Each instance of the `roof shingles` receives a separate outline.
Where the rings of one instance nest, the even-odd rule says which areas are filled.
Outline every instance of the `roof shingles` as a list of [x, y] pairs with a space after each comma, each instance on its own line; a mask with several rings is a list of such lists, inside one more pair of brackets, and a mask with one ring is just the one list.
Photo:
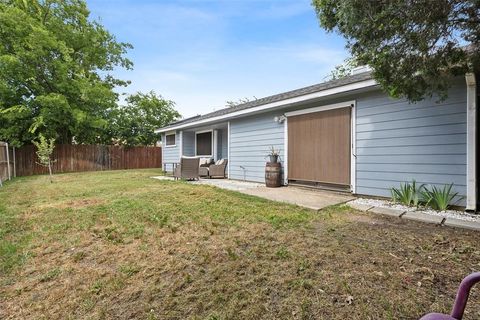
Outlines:
[[231, 107], [225, 108], [202, 115], [199, 115], [171, 123], [168, 126], [161, 128], [162, 130], [197, 121], [224, 115], [238, 111], [247, 109], [283, 100], [317, 92], [350, 84], [372, 79], [372, 76], [370, 72], [365, 72], [338, 79], [329, 81], [313, 85], [290, 91], [262, 98], [251, 101]]

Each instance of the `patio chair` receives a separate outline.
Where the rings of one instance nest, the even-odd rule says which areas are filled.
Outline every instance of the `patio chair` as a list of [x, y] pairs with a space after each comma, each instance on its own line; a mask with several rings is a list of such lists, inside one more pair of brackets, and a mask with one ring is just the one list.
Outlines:
[[209, 175], [209, 169], [210, 165], [214, 163], [212, 158], [198, 158], [200, 159], [199, 166], [199, 176], [202, 177], [208, 177]]
[[180, 164], [175, 168], [174, 177], [176, 179], [181, 179], [190, 180], [199, 179], [199, 158], [193, 157], [182, 157], [180, 160]]
[[209, 166], [209, 177], [212, 178], [216, 177], [219, 178], [225, 178], [225, 172], [228, 161], [227, 159], [220, 159], [222, 160], [218, 160], [215, 164]]
[[420, 320], [460, 320], [462, 319], [471, 288], [477, 283], [480, 282], [480, 272], [476, 272], [469, 275], [463, 279], [459, 287], [455, 301], [450, 315], [443, 314], [437, 313], [430, 313], [422, 317]]

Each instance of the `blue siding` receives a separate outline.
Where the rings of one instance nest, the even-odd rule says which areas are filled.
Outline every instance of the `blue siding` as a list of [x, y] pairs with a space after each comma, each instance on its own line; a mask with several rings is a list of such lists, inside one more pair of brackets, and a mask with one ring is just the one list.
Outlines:
[[[249, 181], [264, 182], [266, 157], [271, 146], [280, 149], [280, 156], [283, 163], [284, 151], [284, 124], [279, 124], [273, 121], [274, 116], [280, 116], [283, 112], [280, 111], [275, 113], [268, 113], [230, 121], [230, 178], [241, 180], [245, 179]], [[243, 170], [240, 166], [244, 167]]]
[[219, 143], [218, 150], [218, 158], [220, 159], [224, 158], [228, 158], [228, 130], [226, 129], [220, 129], [222, 130], [218, 130], [219, 137], [218, 138], [218, 145]]
[[[168, 147], [164, 145], [162, 149], [163, 154], [162, 159], [162, 163], [171, 162], [180, 162], [180, 131], [176, 131], [176, 145], [173, 147]], [[181, 133], [182, 137], [182, 155], [187, 156], [195, 156], [195, 131], [184, 131]], [[218, 158], [227, 158], [228, 154], [227, 129], [218, 130], [219, 135], [218, 142]], [[165, 141], [165, 134], [162, 135], [162, 141]], [[170, 164], [167, 168], [167, 170], [171, 170]]]
[[188, 156], [195, 156], [195, 140], [194, 142], [195, 137], [195, 133], [190, 131], [183, 131], [182, 135], [183, 141], [183, 155]]
[[400, 183], [414, 179], [418, 182], [433, 185], [441, 185], [454, 183], [456, 190], [462, 195], [466, 195], [466, 86], [458, 82], [450, 91], [448, 99], [443, 102], [437, 102], [435, 98], [425, 100], [412, 105], [403, 99], [391, 99], [381, 92], [366, 94], [357, 98], [357, 115], [356, 130], [357, 146], [356, 150], [357, 160], [357, 194], [380, 196], [390, 196], [390, 187], [398, 187]]
[[[165, 143], [166, 139], [165, 138], [165, 134], [163, 134], [162, 140], [164, 143], [162, 149], [163, 154], [162, 155], [162, 161], [163, 163], [170, 162], [176, 162], [178, 163], [180, 159], [180, 134], [178, 130], [175, 137], [176, 139], [176, 145], [174, 146], [166, 146]], [[170, 165], [166, 168], [168, 172], [169, 171], [172, 170], [172, 167]]]
[[[453, 86], [446, 101], [438, 102], [434, 97], [411, 105], [404, 99], [393, 99], [379, 91], [352, 95], [335, 101], [311, 103], [295, 107], [289, 107], [288, 111], [318, 106], [348, 100], [356, 100], [356, 189], [357, 194], [377, 196], [390, 196], [390, 188], [415, 178], [416, 182], [440, 186], [446, 184], [454, 183], [456, 192], [466, 196], [466, 87], [462, 80]], [[230, 179], [264, 182], [264, 168], [269, 148], [273, 146], [280, 150], [281, 162], [285, 158], [284, 135], [284, 125], [273, 121], [273, 117], [282, 115], [286, 109], [280, 109], [276, 111], [230, 120], [230, 138], [226, 129], [218, 130], [218, 158], [228, 158], [228, 137], [230, 141]], [[194, 132], [184, 133], [183, 149], [184, 155], [194, 155]], [[176, 148], [164, 148], [164, 161], [179, 161], [178, 143]]]

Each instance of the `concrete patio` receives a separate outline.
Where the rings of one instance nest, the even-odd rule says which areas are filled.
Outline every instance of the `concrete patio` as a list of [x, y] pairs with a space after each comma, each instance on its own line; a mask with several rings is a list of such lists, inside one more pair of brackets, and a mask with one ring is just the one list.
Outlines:
[[[319, 210], [328, 206], [345, 203], [356, 198], [348, 194], [314, 189], [289, 186], [290, 187], [268, 188], [262, 184], [242, 181], [222, 179], [201, 179], [197, 181], [188, 181], [192, 184], [203, 185], [209, 185], [224, 189], [236, 191], [246, 194], [263, 198], [270, 200], [289, 203], [314, 210]], [[159, 176], [151, 178], [162, 180], [173, 180], [173, 177]]]
[[292, 186], [276, 188], [268, 188], [263, 186], [253, 189], [248, 189], [239, 192], [251, 195], [256, 196], [275, 201], [284, 202], [315, 210], [319, 210], [326, 207], [347, 202], [355, 198], [348, 194], [307, 188], [295, 187]]

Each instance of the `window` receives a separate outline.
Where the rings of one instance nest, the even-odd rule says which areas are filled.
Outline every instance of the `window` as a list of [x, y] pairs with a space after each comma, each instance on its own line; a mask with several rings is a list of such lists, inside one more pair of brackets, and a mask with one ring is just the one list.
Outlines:
[[209, 132], [196, 133], [196, 155], [199, 156], [212, 156], [212, 131], [207, 131]]
[[165, 144], [167, 147], [170, 146], [175, 146], [176, 140], [175, 142], [176, 138], [175, 134], [168, 134], [167, 133], [165, 141], [166, 140]]

